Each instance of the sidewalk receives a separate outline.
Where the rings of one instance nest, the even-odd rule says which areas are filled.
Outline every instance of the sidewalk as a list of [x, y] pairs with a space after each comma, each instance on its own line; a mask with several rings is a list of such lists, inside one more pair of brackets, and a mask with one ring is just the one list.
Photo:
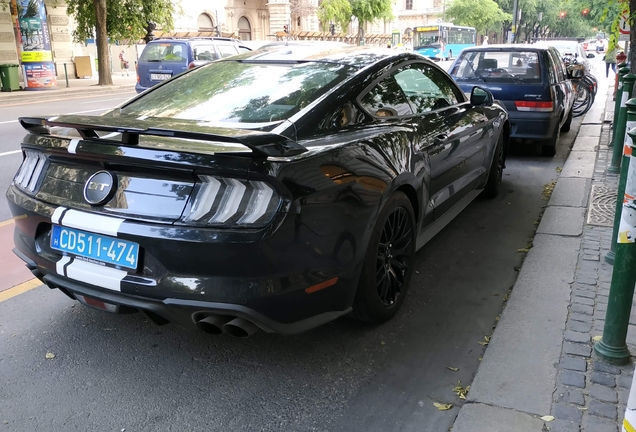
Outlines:
[[[612, 366], [599, 360], [593, 352], [593, 337], [602, 335], [613, 267], [603, 260], [610, 246], [618, 176], [606, 173], [613, 153], [609, 146], [612, 124], [603, 120], [613, 118], [612, 84], [605, 95], [600, 87], [594, 106], [585, 117], [570, 154], [560, 175], [519, 275], [471, 387], [470, 392], [452, 428], [452, 432], [580, 432], [618, 432], [622, 423], [634, 369], [633, 364], [621, 367]], [[629, 352], [636, 353], [636, 316], [632, 315], [628, 337]], [[554, 416], [552, 421], [540, 420], [541, 416]]]
[[51, 89], [34, 91], [32, 90], [27, 90], [7, 92], [0, 92], [0, 105], [9, 104], [39, 100], [47, 100], [61, 98], [71, 95], [90, 95], [128, 90], [133, 90], [136, 83], [136, 76], [133, 72], [128, 76], [122, 76], [118, 73], [113, 75], [113, 86], [97, 86], [98, 80], [97, 76], [85, 79], [69, 79], [69, 88], [66, 87], [66, 83], [64, 78], [58, 79], [56, 89]]

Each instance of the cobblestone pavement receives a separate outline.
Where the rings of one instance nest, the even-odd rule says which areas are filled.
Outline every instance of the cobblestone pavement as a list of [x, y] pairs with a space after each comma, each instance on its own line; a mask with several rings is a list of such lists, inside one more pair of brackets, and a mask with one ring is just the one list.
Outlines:
[[[556, 419], [548, 424], [551, 432], [583, 431], [588, 432], [619, 432], [625, 410], [634, 368], [633, 364], [619, 367], [600, 361], [593, 353], [593, 337], [602, 335], [613, 267], [603, 259], [610, 247], [612, 227], [586, 224], [583, 229], [583, 239], [571, 295], [571, 300], [561, 356], [558, 368], [557, 388], [553, 396], [552, 414]], [[612, 125], [605, 123], [601, 135], [592, 184], [616, 191], [618, 182], [617, 175], [606, 173], [612, 156], [612, 148], [608, 146]], [[632, 315], [627, 343], [631, 345], [630, 336], [636, 336], [636, 316]], [[629, 351], [636, 352], [632, 345]]]

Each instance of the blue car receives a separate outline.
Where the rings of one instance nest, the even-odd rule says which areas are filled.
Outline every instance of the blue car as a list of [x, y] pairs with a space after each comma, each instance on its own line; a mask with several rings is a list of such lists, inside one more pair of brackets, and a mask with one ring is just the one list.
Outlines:
[[465, 92], [470, 92], [474, 86], [479, 86], [487, 89], [504, 104], [509, 114], [511, 126], [511, 139], [528, 139], [541, 141], [543, 156], [554, 156], [560, 132], [568, 132], [572, 121], [575, 95], [570, 78], [558, 51], [551, 46], [522, 45], [496, 45], [480, 46], [463, 50], [451, 66], [449, 73]]
[[144, 49], [138, 61], [136, 92], [140, 93], [153, 86], [171, 78], [191, 68], [219, 59], [250, 51], [250, 48], [244, 46], [236, 39], [216, 37], [208, 38], [180, 39], [159, 39], [149, 42]]

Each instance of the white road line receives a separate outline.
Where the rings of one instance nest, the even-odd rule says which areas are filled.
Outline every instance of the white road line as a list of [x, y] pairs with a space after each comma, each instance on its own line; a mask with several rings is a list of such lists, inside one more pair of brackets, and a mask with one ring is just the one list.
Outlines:
[[[118, 101], [117, 100], [125, 99], [129, 99], [129, 97], [127, 96], [121, 96], [123, 97], [108, 99], [101, 99], [97, 102]], [[87, 101], [89, 102], [84, 102], [78, 104], [95, 104], [96, 102], [94, 101]]]
[[19, 121], [17, 120], [13, 120], [9, 121], [6, 121], [0, 122], [0, 126], [2, 124], [17, 123]]
[[16, 151], [11, 151], [0, 153], [0, 157], [20, 153], [23, 151], [21, 150], [14, 150]]
[[[101, 109], [96, 109], [83, 111], [68, 113], [67, 114], [79, 114], [92, 112], [101, 111], [105, 111], [112, 108], [99, 108]], [[65, 114], [61, 114], [64, 115], [66, 115]]]

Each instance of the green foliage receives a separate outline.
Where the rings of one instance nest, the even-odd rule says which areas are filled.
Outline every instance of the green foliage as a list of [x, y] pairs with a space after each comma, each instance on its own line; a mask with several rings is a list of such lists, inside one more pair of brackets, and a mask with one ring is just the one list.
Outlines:
[[388, 20], [392, 19], [392, 4], [391, 0], [350, 0], [351, 4], [352, 13], [358, 20], [360, 28], [362, 29], [366, 23], [372, 22], [377, 19], [381, 19]]
[[321, 4], [317, 12], [317, 16], [324, 30], [327, 29], [330, 23], [337, 23], [344, 32], [347, 29], [352, 16], [351, 3], [347, 0], [324, 0]]
[[450, 21], [457, 25], [475, 27], [479, 33], [486, 33], [493, 30], [499, 29], [503, 23], [512, 19], [512, 15], [503, 11], [497, 3], [493, 0], [454, 0], [446, 10], [446, 15]]
[[[182, 12], [180, 6], [175, 6], [171, 0], [124, 0], [112, 1], [108, 0], [107, 5], [107, 18], [106, 23], [107, 33], [110, 38], [116, 40], [131, 40], [136, 41], [142, 38], [146, 33], [146, 27], [149, 20], [161, 26], [163, 31], [170, 31], [174, 25], [173, 16]], [[75, 16], [77, 27], [73, 34], [76, 41], [80, 42], [95, 35], [94, 30], [97, 25], [93, 0], [66, 0], [68, 14]]]

